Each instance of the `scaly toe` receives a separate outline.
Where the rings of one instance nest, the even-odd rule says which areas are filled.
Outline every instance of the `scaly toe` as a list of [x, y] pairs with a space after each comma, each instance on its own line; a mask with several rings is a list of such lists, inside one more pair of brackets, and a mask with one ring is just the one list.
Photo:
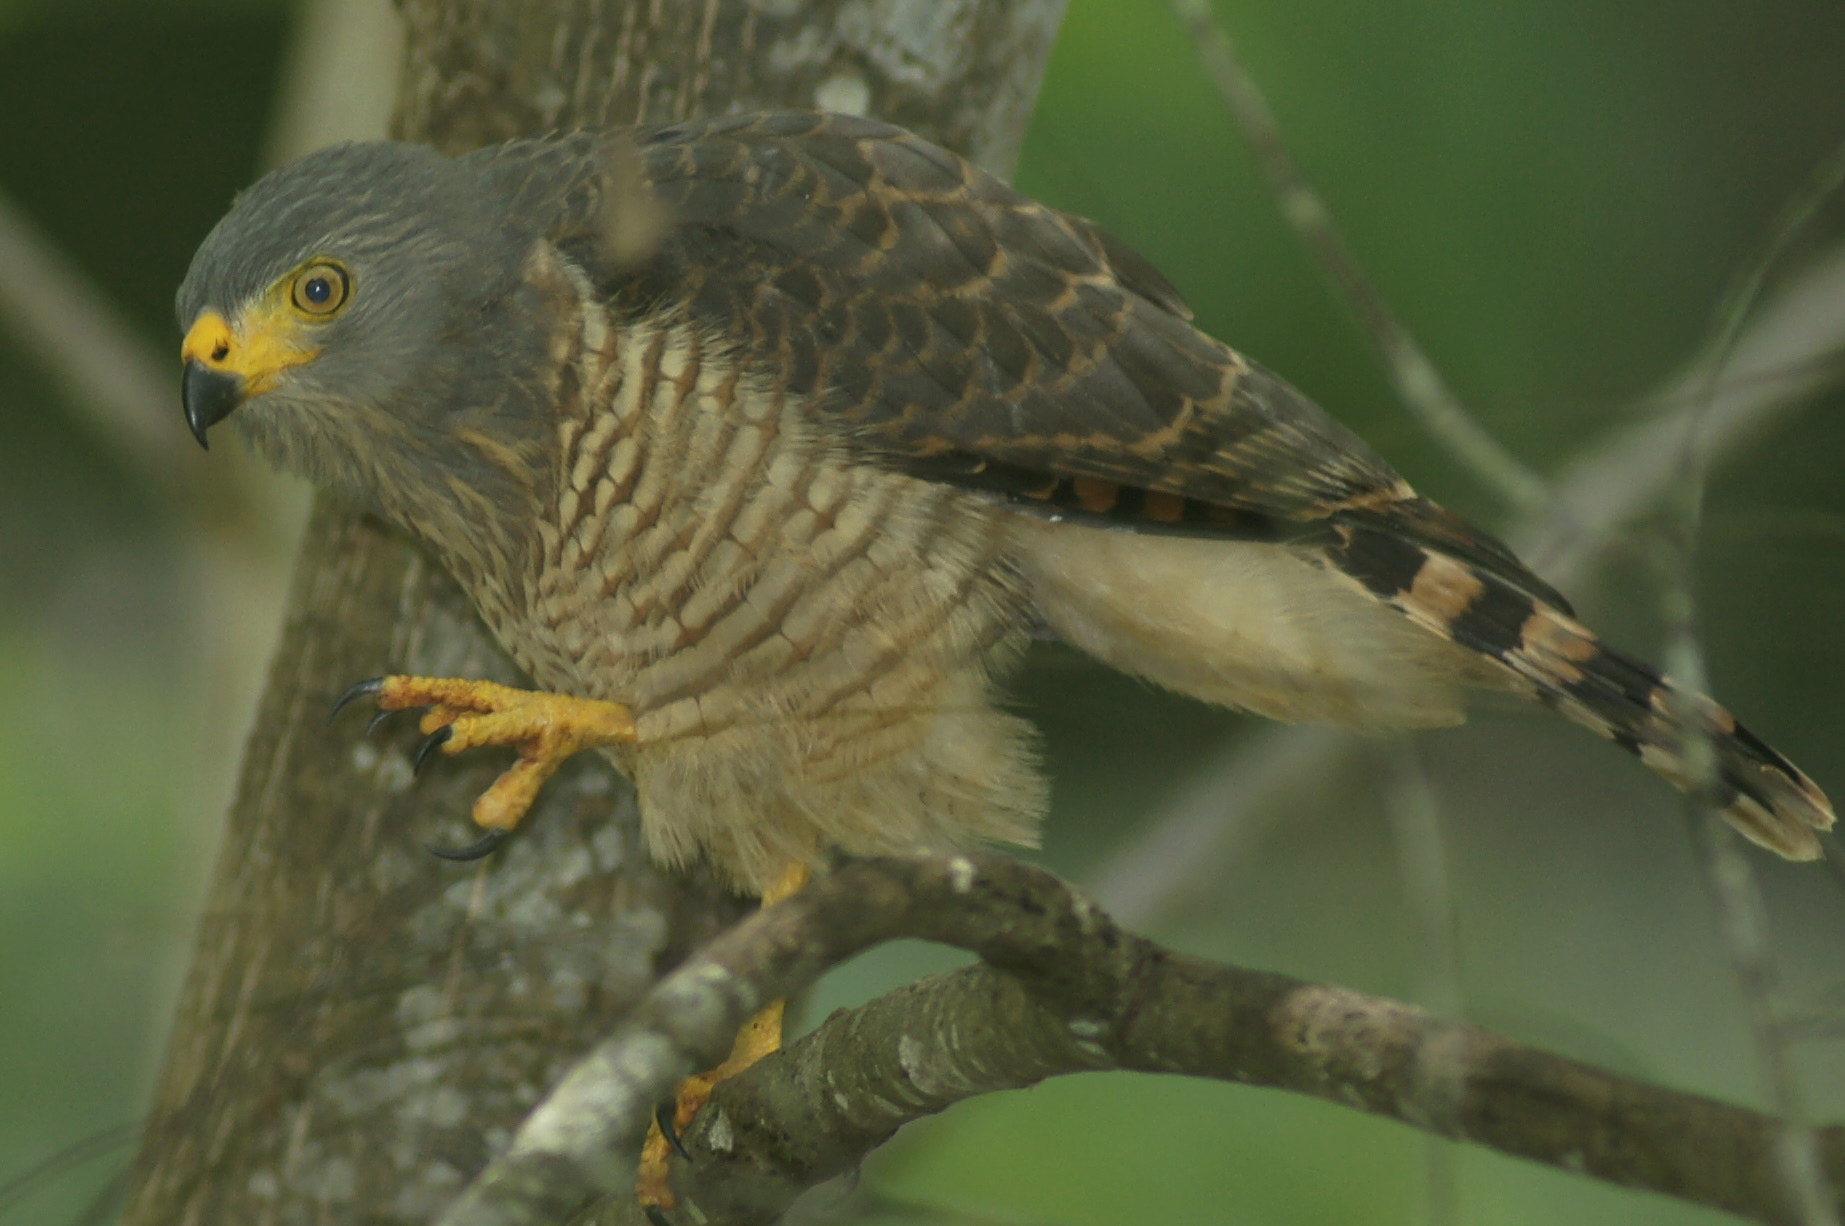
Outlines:
[[438, 748], [451, 755], [479, 746], [500, 746], [517, 750], [519, 757], [477, 799], [473, 815], [486, 834], [472, 844], [458, 848], [429, 847], [433, 854], [456, 861], [480, 859], [497, 849], [535, 803], [540, 788], [565, 760], [583, 748], [634, 742], [636, 734], [632, 712], [620, 703], [521, 689], [483, 680], [391, 674], [361, 681], [348, 688], [333, 704], [333, 715], [363, 696], [375, 699], [379, 709], [365, 729], [369, 737], [393, 711], [422, 708], [418, 727], [426, 735], [410, 756], [414, 774], [420, 772]]

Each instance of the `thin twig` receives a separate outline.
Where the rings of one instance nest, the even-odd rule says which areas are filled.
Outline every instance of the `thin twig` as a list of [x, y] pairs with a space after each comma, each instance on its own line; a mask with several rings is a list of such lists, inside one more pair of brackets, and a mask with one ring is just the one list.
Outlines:
[[177, 357], [164, 361], [124, 319], [98, 288], [12, 200], [0, 192], [0, 327], [12, 333], [67, 395], [68, 402], [91, 432], [118, 455], [148, 488], [214, 529], [250, 535], [271, 528], [273, 517], [256, 493], [248, 465], [206, 465], [184, 429], [178, 406]]
[[[1816, 1130], [1806, 1121], [1790, 1058], [1788, 1032], [1778, 1024], [1774, 1003], [1777, 969], [1767, 930], [1766, 911], [1755, 876], [1717, 804], [1717, 760], [1707, 732], [1693, 707], [1678, 716], [1689, 731], [1683, 750], [1687, 775], [1697, 782], [1686, 797], [1685, 807], [1719, 920], [1719, 930], [1745, 1006], [1750, 1035], [1770, 1101], [1783, 1122], [1772, 1156], [1804, 1226], [1838, 1226], [1838, 1209], [1826, 1186]], [[1669, 532], [1662, 529], [1655, 557], [1661, 574], [1660, 597], [1667, 638], [1665, 653], [1667, 670], [1689, 694], [1708, 690], [1703, 653], [1697, 637], [1690, 576], [1692, 547], [1701, 510], [1703, 479], [1691, 444], [1684, 449], [1687, 474]]]
[[[1687, 773], [1694, 782], [1685, 805], [1720, 920], [1719, 927], [1744, 1000], [1751, 1037], [1771, 1103], [1784, 1122], [1773, 1157], [1803, 1226], [1838, 1226], [1838, 1207], [1825, 1184], [1817, 1133], [1805, 1120], [1784, 1029], [1778, 1023], [1774, 1003], [1777, 969], [1767, 929], [1766, 911], [1752, 868], [1721, 815], [1717, 759], [1708, 732], [1688, 698], [1678, 716], [1689, 732], [1683, 749]], [[1652, 551], [1660, 579], [1660, 600], [1667, 633], [1666, 666], [1687, 693], [1707, 692], [1707, 671], [1698, 635], [1691, 575], [1702, 514], [1705, 471], [1698, 405], [1692, 406], [1675, 454], [1679, 473]], [[1709, 404], [1761, 287], [1784, 250], [1845, 178], [1845, 144], [1822, 161], [1803, 188], [1777, 218], [1766, 243], [1721, 307], [1703, 404]]]
[[[1541, 576], [1566, 589], [1581, 581], [1626, 525], [1660, 503], [1677, 475], [1668, 441], [1681, 436], [1688, 413], [1699, 415], [1707, 466], [1732, 458], [1782, 419], [1838, 381], [1838, 358], [1845, 349], [1845, 249], [1813, 261], [1763, 308], [1731, 345], [1731, 360], [1720, 364], [1708, 347], [1681, 376], [1648, 401], [1657, 411], [1651, 419], [1586, 448], [1562, 469], [1551, 497], [1531, 506], [1507, 537]], [[1216, 883], [1233, 852], [1258, 838], [1262, 815], [1276, 809], [1263, 801], [1306, 779], [1333, 773], [1363, 742], [1335, 730], [1302, 727], [1241, 738], [1208, 768], [1208, 783], [1221, 782], [1221, 791], [1197, 784], [1184, 790], [1181, 801], [1146, 823], [1141, 836], [1115, 856], [1095, 882], [1098, 896], [1136, 924], [1148, 925]], [[1374, 294], [1281, 140], [1258, 87], [1238, 62], [1228, 38], [1202, 0], [1171, 0], [1259, 157], [1303, 240], [1344, 287], [1348, 269], [1358, 277], [1353, 308], [1369, 320], [1371, 302], [1421, 361], [1397, 376], [1398, 388], [1413, 407], [1423, 403], [1406, 389], [1427, 360]], [[1463, 413], [1460, 436], [1430, 425], [1436, 436], [1451, 440], [1479, 429]], [[1261, 774], [1264, 787], [1247, 790], [1240, 779]], [[1726, 371], [1713, 393], [1709, 374], [1714, 367]], [[1388, 353], [1392, 346], [1374, 325], [1375, 342]], [[1813, 182], [1822, 185], [1828, 167], [1823, 163]], [[1176, 845], [1199, 854], [1170, 855]]]
[[[1441, 825], [1440, 805], [1429, 780], [1415, 738], [1403, 737], [1389, 748], [1384, 806], [1390, 820], [1404, 899], [1413, 921], [1419, 958], [1418, 1000], [1438, 1015], [1455, 1018], [1466, 1016], [1458, 947], [1458, 919]], [[1447, 1226], [1457, 1220], [1455, 1156], [1450, 1141], [1433, 1135], [1425, 1141], [1426, 1206], [1425, 1221], [1431, 1226]], [[1464, 1070], [1438, 1067], [1428, 1070], [1431, 1080], [1453, 1082]]]
[[78, 1167], [131, 1145], [138, 1135], [143, 1122], [136, 1120], [93, 1132], [67, 1145], [30, 1167], [0, 1184], [0, 1218], [4, 1216], [47, 1184], [64, 1176]]
[[1845, 142], [1840, 143], [1816, 164], [1805, 182], [1792, 194], [1775, 217], [1757, 255], [1744, 266], [1744, 272], [1717, 309], [1718, 331], [1712, 350], [1709, 385], [1701, 401], [1705, 406], [1715, 399], [1715, 388], [1721, 376], [1731, 368], [1731, 359], [1746, 322], [1761, 295], [1766, 280], [1793, 243], [1845, 181]]
[[1277, 820], [1286, 807], [1283, 797], [1297, 796], [1308, 780], [1321, 780], [1355, 740], [1343, 730], [1319, 726], [1270, 726], [1251, 729], [1230, 741], [1180, 788], [1176, 796], [1151, 817], [1140, 836], [1109, 858], [1086, 887], [1125, 927], [1146, 928], [1202, 899], [1218, 896], [1223, 886], [1222, 866], [1235, 861], [1264, 827], [1253, 819], [1257, 813]]
[[[1549, 513], [1508, 533], [1511, 543], [1546, 579], [1565, 587], [1580, 581], [1622, 529], [1658, 506], [1677, 480], [1678, 443], [1694, 418], [1705, 463], [1711, 470], [1736, 456], [1791, 414], [1840, 381], [1839, 358], [1845, 351], [1845, 248], [1837, 248], [1816, 257], [1754, 313], [1746, 328], [1731, 341], [1707, 344], [1687, 367], [1641, 405], [1646, 418], [1588, 447], [1560, 470], [1557, 498]], [[1720, 347], [1730, 357], [1724, 365], [1715, 364]]]
[[1204, 67], [1252, 149], [1287, 222], [1335, 284], [1383, 358], [1398, 395], [1419, 423], [1513, 509], [1529, 513], [1543, 506], [1551, 496], [1546, 482], [1493, 437], [1466, 409], [1373, 284], [1331, 220], [1330, 212], [1306, 179], [1283, 140], [1259, 86], [1238, 60], [1231, 40], [1205, 0], [1170, 0], [1171, 6], [1191, 34]]

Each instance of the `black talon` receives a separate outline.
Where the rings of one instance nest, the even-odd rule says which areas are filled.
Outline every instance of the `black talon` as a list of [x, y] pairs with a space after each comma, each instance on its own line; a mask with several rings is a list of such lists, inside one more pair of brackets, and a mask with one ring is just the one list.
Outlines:
[[672, 1226], [671, 1218], [658, 1205], [646, 1205], [643, 1210], [644, 1215], [652, 1226]]
[[388, 709], [382, 709], [374, 713], [368, 724], [363, 735], [368, 738], [372, 736], [380, 726], [396, 712]]
[[675, 1125], [674, 1117], [676, 1108], [675, 1103], [669, 1100], [657, 1105], [654, 1116], [656, 1124], [672, 1151], [685, 1161], [691, 1161], [692, 1157], [684, 1145]]
[[420, 772], [429, 757], [437, 748], [451, 739], [453, 735], [452, 725], [445, 725], [428, 735], [418, 747], [413, 756], [412, 762], [413, 774]]
[[453, 849], [426, 844], [426, 849], [432, 854], [447, 860], [463, 862], [481, 859], [491, 854], [511, 836], [510, 829], [490, 829], [477, 841], [464, 847]]
[[361, 697], [374, 697], [382, 691], [386, 679], [381, 676], [371, 678], [355, 683], [343, 692], [333, 704], [328, 717], [329, 724], [349, 704]]

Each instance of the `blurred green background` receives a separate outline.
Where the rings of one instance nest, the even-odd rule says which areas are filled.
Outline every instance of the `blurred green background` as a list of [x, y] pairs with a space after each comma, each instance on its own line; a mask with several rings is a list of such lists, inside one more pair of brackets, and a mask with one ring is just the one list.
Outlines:
[[[1708, 338], [1717, 304], [1760, 246], [1778, 209], [1845, 132], [1845, 9], [1834, 0], [1246, 0], [1217, 7], [1357, 255], [1469, 406], [1523, 459], [1547, 473], [1614, 436]], [[1743, 1008], [1673, 795], [1623, 755], [1545, 717], [1489, 713], [1462, 730], [1314, 756], [1254, 807], [1257, 819], [1161, 860], [1162, 837], [1233, 803], [1221, 779], [1301, 748], [1234, 717], [1171, 699], [1047, 647], [1034, 656], [1019, 693], [1046, 731], [1057, 799], [1042, 858], [1115, 901], [1163, 940], [1207, 955], [1430, 1002], [1525, 1039], [1678, 1087], [1760, 1103]], [[30, 1187], [6, 1183], [65, 1146], [137, 1117], [148, 1092], [288, 556], [291, 493], [264, 495], [262, 524], [209, 524], [93, 413], [12, 302], [0, 310], [0, 1223], [74, 1221], [129, 1154], [119, 1146]], [[1025, 1222], [1399, 1223], [1439, 1219], [1468, 1223], [1704, 1223], [1713, 1215], [1472, 1151], [1432, 1151], [1410, 1130], [1278, 1094], [1177, 1080], [1093, 1075], [973, 1102], [911, 1129], [871, 1164], [870, 1183], [899, 1197]], [[0, 2], [0, 188], [164, 364], [177, 341], [168, 303], [194, 244], [285, 137], [276, 98], [305, 11], [264, 1]], [[1373, 442], [1424, 491], [1491, 525], [1510, 527], [1507, 510], [1422, 433], [1392, 397], [1374, 356], [1284, 226], [1179, 26], [1161, 0], [1073, 0], [1017, 179], [1028, 192], [1101, 221], [1149, 255], [1187, 293], [1203, 325], [1282, 372]], [[1702, 638], [1718, 693], [1835, 793], [1845, 790], [1845, 400], [1808, 396], [1713, 473], [1697, 569]], [[1827, 870], [1751, 856], [1769, 900], [1787, 1007], [1823, 1011], [1841, 1005], [1845, 895]], [[1579, 606], [1618, 643], [1658, 656], [1657, 602], [1631, 540], [1570, 586]], [[839, 971], [819, 992], [811, 1016], [955, 960], [937, 951], [898, 946]], [[1845, 1118], [1845, 1049], [1823, 1037], [1793, 1049], [1808, 1104], [1818, 1119]], [[1830, 201], [1778, 268], [1771, 292], [1837, 251], [1845, 206]], [[1424, 852], [1413, 799], [1424, 782], [1438, 814], [1447, 872]], [[1443, 893], [1454, 906], [1452, 959], [1438, 939]], [[158, 408], [176, 438], [183, 429], [171, 385]]]

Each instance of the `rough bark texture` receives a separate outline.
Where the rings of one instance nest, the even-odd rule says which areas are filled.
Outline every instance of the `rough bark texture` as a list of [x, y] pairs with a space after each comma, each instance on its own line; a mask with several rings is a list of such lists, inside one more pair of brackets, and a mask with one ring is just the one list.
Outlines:
[[[1205, 1077], [1302, 1093], [1400, 1121], [1423, 1130], [1603, 1180], [1786, 1226], [1810, 1221], [1791, 1193], [1776, 1153], [1787, 1127], [1769, 1115], [1620, 1076], [1392, 1001], [1343, 988], [1189, 958], [1129, 938], [1138, 960], [1120, 982], [1121, 1015], [1110, 1025], [1028, 980], [983, 965], [932, 978], [835, 1017], [780, 1056], [726, 1085], [684, 1138], [691, 1157], [678, 1181], [713, 1219], [736, 1225], [770, 1222], [801, 1190], [852, 1169], [902, 1125], [978, 1094], [1029, 1086], [1053, 1074], [1118, 1069]], [[1845, 1128], [1816, 1129], [1822, 1181], [1833, 1206], [1845, 1209]]]
[[399, 103], [398, 131], [450, 148], [466, 148], [560, 127], [682, 119], [719, 113], [777, 108], [824, 109], [871, 115], [915, 130], [1006, 177], [1016, 160], [1064, 0], [606, 0], [438, 3], [404, 0], [412, 46]]
[[[663, 878], [644, 861], [626, 791], [599, 761], [578, 761], [552, 784], [517, 841], [484, 865], [460, 867], [425, 855], [419, 843], [468, 839], [467, 807], [504, 761], [441, 760], [413, 788], [404, 756], [410, 729], [365, 743], [358, 715], [326, 728], [327, 704], [352, 680], [392, 670], [516, 679], [452, 585], [400, 536], [323, 501], [307, 530], [287, 626], [251, 741], [124, 1218], [135, 1226], [237, 1222], [427, 1222], [511, 1137], [520, 1120], [579, 1054], [607, 1033], [658, 974], [737, 909], [707, 881]], [[858, 111], [907, 124], [1005, 174], [1019, 146], [1063, 0], [673, 0], [539, 0], [522, 4], [402, 2], [409, 33], [396, 132], [452, 150], [548, 128], [774, 107], [825, 107]]]
[[[852, 861], [799, 895], [727, 931], [653, 989], [618, 1032], [591, 1052], [525, 1122], [511, 1146], [443, 1215], [439, 1226], [535, 1226], [568, 1220], [575, 1207], [632, 1181], [628, 1154], [658, 1100], [684, 1071], [713, 1061], [738, 1023], [769, 998], [797, 990], [865, 947], [900, 936], [934, 940], [978, 952], [984, 963], [924, 981], [832, 1017], [812, 1034], [721, 1084], [683, 1138], [691, 1160], [674, 1164], [679, 1220], [767, 1226], [807, 1187], [850, 1170], [903, 1124], [978, 1094], [1026, 1086], [1059, 1073], [1121, 1069], [1213, 1078], [1306, 1094], [1539, 1162], [1786, 1226], [1809, 1221], [1790, 1194], [1775, 1157], [1788, 1129], [1773, 1117], [1600, 1070], [1389, 999], [1180, 955], [1124, 931], [1083, 895], [1043, 870], [989, 853]], [[1823, 1196], [1836, 1207], [1845, 1188], [1845, 1128], [1816, 1133]]]

